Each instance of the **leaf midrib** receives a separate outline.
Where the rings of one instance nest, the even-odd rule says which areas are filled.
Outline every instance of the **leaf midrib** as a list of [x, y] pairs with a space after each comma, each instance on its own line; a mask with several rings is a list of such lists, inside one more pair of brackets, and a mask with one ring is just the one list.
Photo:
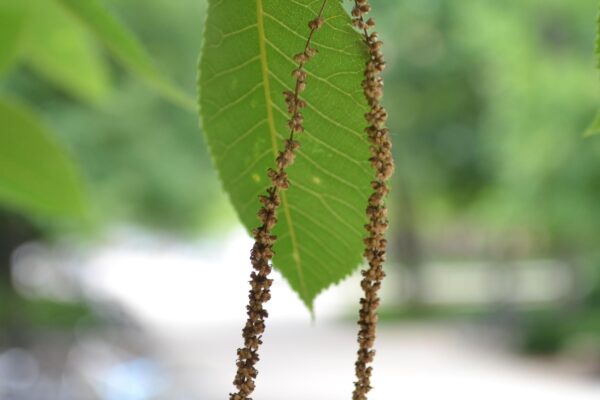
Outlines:
[[[256, 0], [257, 18], [257, 24], [259, 47], [259, 54], [267, 115], [267, 119], [271, 138], [272, 149], [274, 157], [277, 157], [278, 152], [277, 141], [277, 133], [273, 111], [273, 104], [270, 89], [268, 59], [266, 46], [267, 42], [264, 23], [264, 19], [263, 0]], [[281, 200], [281, 206], [284, 212], [288, 227], [292, 249], [292, 258], [296, 266], [299, 282], [303, 293], [303, 297], [307, 299], [309, 298], [302, 269], [299, 248], [295, 231], [291, 216], [288, 200], [285, 192], [280, 192]]]

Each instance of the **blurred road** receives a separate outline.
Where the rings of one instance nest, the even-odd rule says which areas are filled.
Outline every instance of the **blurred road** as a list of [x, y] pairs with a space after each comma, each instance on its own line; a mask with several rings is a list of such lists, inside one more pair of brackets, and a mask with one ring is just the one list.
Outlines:
[[[43, 399], [172, 400], [223, 400], [232, 389], [236, 349], [240, 344], [248, 286], [248, 264], [245, 249], [250, 248], [250, 241], [243, 232], [237, 232], [227, 239], [213, 242], [188, 243], [129, 235], [97, 248], [85, 257], [69, 257], [38, 246], [25, 247], [18, 255], [15, 277], [20, 289], [64, 296], [69, 293], [69, 281], [77, 282], [72, 292], [81, 292], [114, 319], [115, 309], [129, 323], [115, 331], [75, 333], [73, 343], [63, 344], [68, 373], [79, 378], [77, 393], [94, 392], [86, 397], [62, 395]], [[380, 326], [371, 400], [419, 399], [504, 400], [508, 399], [583, 400], [600, 398], [600, 380], [592, 378], [581, 364], [519, 357], [503, 347], [496, 330], [443, 321], [424, 323], [398, 321]], [[358, 274], [327, 291], [316, 300], [316, 321], [311, 323], [309, 313], [278, 273], [274, 273], [273, 300], [267, 305], [270, 315], [259, 367], [260, 372], [255, 400], [348, 400], [352, 392], [356, 328], [354, 324], [337, 322], [349, 310], [356, 309], [359, 294]], [[472, 288], [486, 288], [485, 284], [471, 285], [460, 269], [440, 275], [439, 284], [453, 293], [473, 292]], [[391, 274], [381, 296], [391, 303], [399, 290], [391, 283], [397, 281]], [[13, 357], [33, 365], [30, 355], [17, 353]], [[66, 271], [62, 280], [47, 274], [62, 269]], [[537, 274], [531, 280], [549, 286]], [[38, 400], [39, 396], [22, 396], [15, 399]], [[49, 393], [43, 387], [35, 393]], [[54, 263], [61, 268], [45, 268]]]
[[[485, 337], [476, 337], [479, 333], [441, 324], [410, 324], [406, 326], [384, 326], [380, 329], [371, 400], [417, 399], [422, 400], [447, 399], [478, 400], [512, 399], [577, 400], [597, 399], [600, 394], [600, 382], [585, 378], [555, 365], [512, 356], [485, 344]], [[355, 344], [354, 327], [350, 324], [335, 324], [331, 322], [305, 323], [273, 323], [269, 325], [259, 367], [258, 387], [253, 398], [264, 400], [348, 400], [352, 390]], [[157, 356], [181, 381], [177, 382], [200, 399], [209, 400], [223, 399], [232, 388], [231, 381], [234, 374], [235, 349], [240, 344], [239, 327], [221, 326], [193, 332], [163, 332], [155, 336], [158, 352]]]

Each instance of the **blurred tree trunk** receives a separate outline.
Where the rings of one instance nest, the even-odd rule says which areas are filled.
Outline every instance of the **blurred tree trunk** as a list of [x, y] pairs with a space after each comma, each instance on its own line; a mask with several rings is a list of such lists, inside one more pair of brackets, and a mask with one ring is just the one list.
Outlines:
[[403, 295], [409, 309], [420, 308], [423, 304], [424, 300], [424, 286], [422, 270], [423, 264], [423, 256], [421, 240], [419, 236], [414, 203], [406, 179], [399, 179], [396, 188], [399, 197], [400, 203], [396, 224], [397, 230], [395, 241], [396, 256], [402, 265], [401, 284]]
[[18, 295], [15, 290], [12, 282], [11, 265], [11, 258], [17, 247], [24, 243], [37, 237], [38, 234], [31, 224], [24, 219], [15, 215], [6, 213], [0, 211], [0, 345], [10, 345], [17, 344], [24, 339], [20, 333], [21, 329], [22, 311], [19, 307]]

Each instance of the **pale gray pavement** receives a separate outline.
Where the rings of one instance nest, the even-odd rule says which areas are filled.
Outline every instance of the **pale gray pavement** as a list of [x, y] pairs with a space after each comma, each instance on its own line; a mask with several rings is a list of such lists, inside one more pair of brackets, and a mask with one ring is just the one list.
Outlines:
[[[596, 399], [600, 396], [600, 381], [595, 381], [569, 366], [545, 361], [534, 361], [496, 350], [488, 342], [485, 332], [440, 324], [410, 324], [403, 326], [385, 326], [381, 328], [377, 345], [378, 353], [375, 365], [373, 400], [418, 399], [504, 400], [509, 399], [579, 400]], [[273, 322], [268, 328], [259, 369], [258, 388], [253, 398], [260, 400], [348, 400], [351, 396], [355, 345], [354, 328], [351, 324], [316, 323], [279, 323]], [[203, 400], [223, 399], [232, 388], [230, 383], [234, 373], [235, 350], [240, 341], [237, 326], [219, 326], [193, 332], [163, 332], [155, 336], [158, 359], [167, 366], [189, 392]]]

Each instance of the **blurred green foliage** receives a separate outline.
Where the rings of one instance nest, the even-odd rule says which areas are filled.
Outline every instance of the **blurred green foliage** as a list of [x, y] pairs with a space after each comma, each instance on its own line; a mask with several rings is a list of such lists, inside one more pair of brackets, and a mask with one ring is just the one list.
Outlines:
[[397, 178], [406, 181], [414, 197], [420, 221], [425, 228], [435, 229], [458, 220], [506, 234], [522, 228], [534, 235], [543, 246], [537, 251], [548, 254], [567, 248], [573, 252], [595, 249], [600, 227], [595, 217], [600, 194], [598, 159], [600, 155], [600, 142], [592, 140], [582, 140], [580, 134], [594, 114], [598, 103], [598, 83], [593, 58], [596, 4], [585, 0], [564, 1], [552, 0], [543, 2], [515, 0], [499, 2], [472, 0], [457, 2], [403, 0], [380, 7], [378, 11], [390, 66], [386, 83], [391, 128], [396, 132]]
[[[32, 124], [49, 125], [56, 134], [55, 143], [62, 143], [64, 159], [71, 154], [85, 182], [92, 219], [96, 226], [129, 221], [177, 230], [195, 229], [206, 224], [214, 213], [224, 207], [217, 202], [213, 207], [203, 206], [217, 194], [217, 183], [204, 185], [205, 176], [212, 176], [209, 159], [203, 152], [195, 114], [195, 70], [200, 38], [203, 7], [196, 1], [183, 1], [174, 6], [143, 7], [141, 2], [130, 1], [0, 0], [1, 48], [0, 56], [0, 96], [14, 98], [31, 105], [28, 118]], [[0, 199], [6, 205], [31, 212], [31, 203], [53, 202], [52, 198], [33, 194], [21, 204], [16, 204], [14, 199]], [[150, 45], [152, 56], [120, 21], [128, 19], [127, 24], [136, 28]], [[3, 135], [12, 135], [13, 143], [27, 145], [22, 134], [4, 129]], [[68, 208], [79, 199], [57, 189], [61, 193], [64, 207]], [[31, 155], [32, 165], [21, 173], [34, 173], [36, 156]], [[177, 85], [170, 83], [166, 76], [178, 76]], [[166, 36], [162, 29], [148, 29], [150, 27], [170, 27]], [[50, 165], [55, 174], [60, 172], [60, 165]], [[1, 150], [11, 155], [14, 151], [4, 146]]]
[[[599, 320], [597, 315], [600, 260], [597, 243], [600, 232], [598, 205], [600, 201], [600, 143], [596, 138], [582, 139], [581, 135], [599, 107], [598, 76], [594, 54], [595, 24], [598, 4], [587, 0], [561, 1], [508, 0], [501, 2], [470, 0], [458, 2], [404, 0], [378, 8], [389, 62], [386, 86], [391, 129], [396, 132], [395, 147], [398, 168], [396, 186], [408, 187], [419, 231], [431, 242], [441, 238], [438, 232], [457, 225], [470, 236], [487, 237], [490, 257], [506, 251], [507, 243], [527, 248], [507, 257], [544, 257], [562, 259], [568, 264], [583, 268], [578, 294], [582, 299], [578, 314], [567, 321], [564, 330], [556, 326], [557, 319], [533, 318], [525, 313], [521, 349], [531, 352], [552, 352], [561, 348], [569, 338], [586, 331], [581, 322]], [[397, 214], [402, 214], [403, 204], [396, 200]], [[557, 315], [556, 310], [547, 310], [547, 315]], [[442, 258], [446, 254], [427, 255]]]
[[[400, 186], [409, 194], [417, 225], [423, 236], [436, 238], [439, 231], [456, 224], [467, 225], [473, 235], [490, 232], [500, 240], [523, 237], [532, 238], [535, 245], [525, 256], [569, 258], [586, 267], [585, 284], [593, 289], [583, 294], [588, 310], [559, 332], [550, 332], [553, 315], [531, 320], [523, 347], [537, 352], [560, 347], [565, 335], [597, 328], [599, 318], [595, 310], [600, 304], [600, 253], [598, 249], [600, 189], [600, 142], [597, 137], [582, 140], [581, 135], [598, 109], [599, 100], [594, 44], [597, 2], [586, 0], [462, 0], [400, 0], [378, 2], [374, 8], [388, 61], [385, 100], [395, 141], [397, 172], [391, 201], [398, 216], [407, 209], [398, 195]], [[233, 214], [221, 190], [198, 128], [196, 113], [185, 109], [195, 94], [197, 61], [203, 27], [204, 0], [153, 1], [126, 0], [0, 0], [0, 95], [3, 103], [26, 105], [27, 124], [64, 146], [63, 161], [69, 153], [84, 182], [89, 211], [96, 225], [137, 224], [179, 232], [234, 224]], [[14, 116], [0, 116], [0, 135], [5, 135], [8, 120]], [[34, 10], [26, 6], [35, 1]]]
[[194, 111], [196, 107], [195, 96], [189, 96], [167, 81], [155, 66], [151, 58], [144, 48], [138, 41], [106, 8], [101, 0], [56, 0], [62, 5], [82, 22], [122, 65], [138, 76], [144, 79], [164, 96], [179, 105]]
[[8, 330], [17, 329], [22, 332], [26, 329], [32, 329], [41, 328], [45, 329], [52, 328], [72, 329], [76, 326], [83, 326], [86, 328], [94, 328], [100, 325], [100, 321], [98, 317], [88, 305], [81, 303], [52, 301], [44, 299], [30, 299], [14, 295], [11, 288], [5, 287], [3, 283], [0, 283], [0, 300], [4, 306], [0, 308], [0, 323], [3, 329], [0, 332], [0, 345], [4, 345], [3, 340]]
[[[99, 106], [91, 107], [67, 101], [55, 102], [56, 97], [45, 88], [44, 108], [47, 118], [51, 119], [64, 142], [69, 146], [90, 183], [96, 219], [105, 224], [141, 224], [157, 229], [165, 229], [175, 232], [190, 232], [210, 226], [227, 227], [234, 223], [235, 218], [218, 182], [198, 127], [197, 113], [172, 102], [161, 96], [134, 75], [114, 68], [116, 86], [109, 98]], [[193, 0], [163, 3], [159, 2], [148, 8], [140, 0], [123, 0], [108, 3], [146, 46], [160, 70], [165, 71], [165, 75], [176, 77], [176, 86], [184, 88], [188, 96], [195, 96], [197, 63], [201, 40], [204, 3]], [[29, 86], [30, 77], [25, 74], [19, 76], [19, 87]]]
[[[390, 66], [386, 82], [390, 124], [396, 136], [397, 179], [408, 187], [416, 205], [417, 219], [425, 231], [462, 219], [499, 230], [521, 228], [540, 233], [549, 252], [557, 241], [574, 250], [590, 249], [600, 228], [593, 217], [599, 194], [597, 161], [600, 145], [597, 140], [582, 140], [577, 133], [583, 131], [598, 105], [597, 75], [593, 70], [593, 57], [596, 5], [586, 0], [537, 2], [511, 0], [498, 4], [492, 1], [445, 2], [438, 0], [405, 0], [381, 3], [376, 9]], [[0, 0], [0, 17], [5, 21], [0, 65], [5, 70], [0, 90], [34, 106], [74, 157], [88, 183], [93, 212], [99, 222], [135, 221], [176, 230], [196, 228], [231, 213], [221, 194], [193, 114], [164, 100], [134, 75], [148, 79], [157, 69], [176, 79], [176, 86], [185, 88], [186, 96], [193, 97], [205, 2], [193, 0], [147, 4], [141, 0], [104, 1], [38, 0], [40, 7], [27, 19], [17, 5], [28, 2]], [[150, 53], [157, 66], [150, 66]], [[134, 36], [148, 49], [143, 50]]]
[[[390, 113], [398, 166], [397, 183], [401, 181], [413, 198], [419, 226], [426, 234], [459, 220], [503, 234], [523, 229], [536, 237], [541, 255], [565, 251], [592, 260], [600, 227], [595, 217], [600, 194], [598, 161], [600, 142], [579, 137], [598, 107], [598, 88], [593, 55], [597, 5], [587, 0], [537, 2], [532, 0], [480, 1], [402, 0], [382, 3], [375, 8], [388, 60], [386, 103]], [[225, 201], [198, 131], [195, 115], [157, 95], [156, 84], [145, 84], [157, 70], [164, 71], [189, 97], [193, 97], [205, 2], [201, 1], [154, 2], [150, 5], [142, 0], [103, 1], [41, 0], [38, 12], [54, 18], [24, 17], [18, 6], [27, 2], [0, 0], [0, 13], [3, 45], [0, 60], [3, 72], [0, 92], [30, 104], [54, 131], [80, 168], [87, 184], [93, 217], [100, 224], [130, 222], [181, 231], [195, 229], [218, 220], [232, 221], [230, 208]], [[151, 54], [157, 66], [147, 67]]]
[[26, 26], [22, 36], [21, 52], [24, 62], [38, 75], [75, 98], [84, 102], [97, 103], [105, 99], [111, 89], [111, 78], [107, 61], [102, 55], [93, 35], [60, 4], [54, 0], [42, 0], [36, 2], [35, 7], [29, 2], [22, 2], [22, 6], [27, 14]]
[[33, 114], [23, 107], [0, 100], [0, 120], [2, 124], [3, 133], [0, 137], [0, 197], [4, 202], [17, 208], [26, 213], [40, 213], [54, 215], [82, 215], [84, 210], [83, 201], [80, 185], [73, 166], [43, 126], [40, 125]]
[[0, 21], [3, 21], [0, 25], [0, 74], [5, 72], [12, 64], [17, 56], [19, 49], [20, 36], [25, 22], [25, 13], [23, 7], [17, 2], [6, 0], [0, 0]]
[[[596, 45], [595, 53], [596, 52], [597, 67], [600, 71], [600, 11], [598, 14], [597, 22]], [[585, 131], [585, 136], [591, 136], [600, 133], [600, 111], [596, 117], [594, 121], [589, 128]]]

